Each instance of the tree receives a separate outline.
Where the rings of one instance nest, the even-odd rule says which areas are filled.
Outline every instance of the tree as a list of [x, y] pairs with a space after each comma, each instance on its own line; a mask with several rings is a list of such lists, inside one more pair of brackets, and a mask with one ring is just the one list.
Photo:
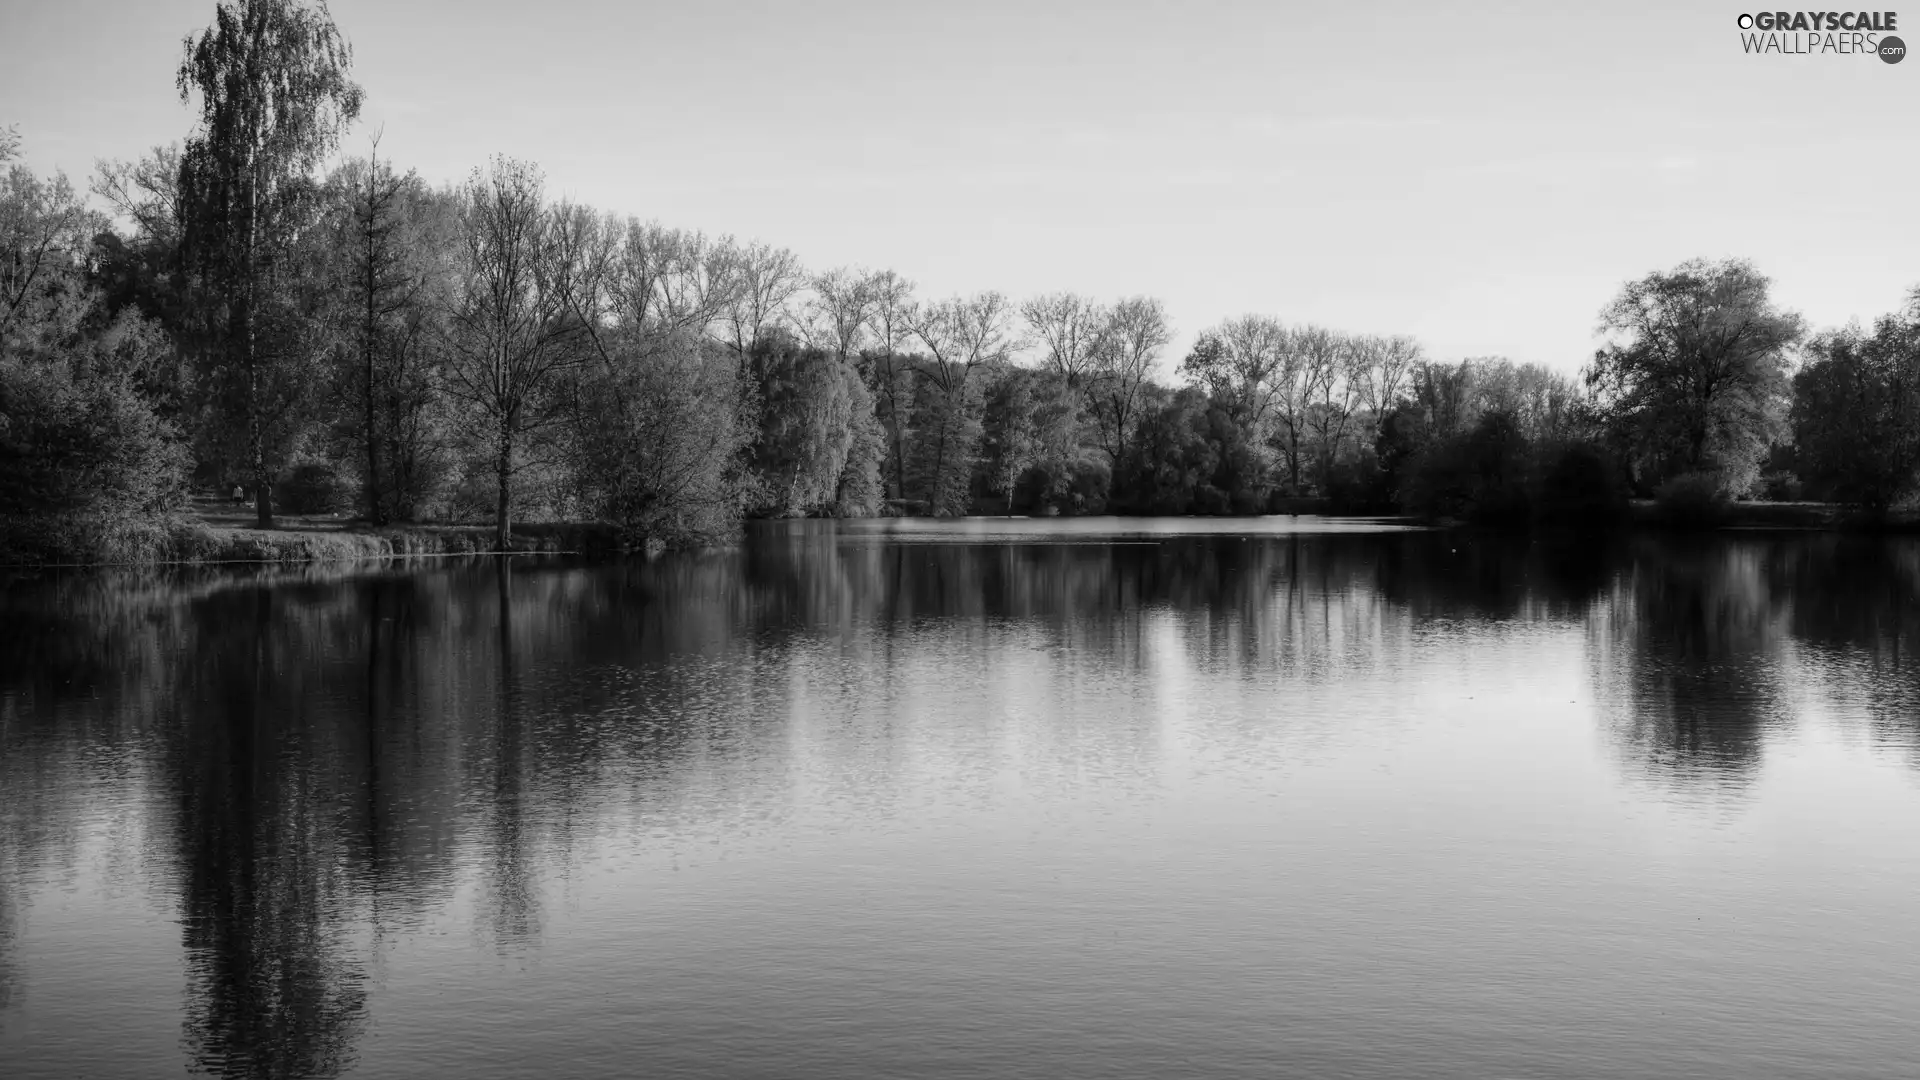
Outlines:
[[754, 455], [764, 494], [763, 512], [773, 516], [804, 516], [833, 506], [840, 499], [842, 479], [861, 435], [862, 421], [872, 418], [872, 399], [853, 366], [834, 352], [803, 346], [782, 332], [763, 335], [748, 354], [757, 384], [760, 424]]
[[1162, 303], [1143, 296], [1124, 299], [1114, 306], [1095, 353], [1093, 372], [1094, 413], [1102, 444], [1115, 470], [1127, 453], [1154, 365], [1173, 336]]
[[[0, 178], [0, 300], [0, 350], [19, 351], [39, 345], [49, 335], [71, 333], [84, 310], [84, 284], [78, 272], [84, 268], [90, 236], [103, 225], [87, 207], [64, 175], [56, 175], [51, 182], [42, 180], [24, 165], [14, 164]], [[17, 151], [0, 142], [0, 164]]]
[[1328, 490], [1360, 392], [1354, 369], [1365, 361], [1356, 355], [1354, 342], [1346, 335], [1310, 325], [1294, 331], [1293, 342], [1304, 368], [1304, 424], [1312, 436], [1318, 475], [1316, 479], [1323, 494]]
[[[152, 558], [160, 537], [156, 524], [183, 501], [188, 459], [174, 432], [138, 390], [144, 372], [166, 352], [157, 329], [130, 310], [113, 312], [88, 277], [92, 238], [105, 226], [61, 175], [47, 182], [17, 163], [0, 175], [0, 557], [32, 561], [121, 561]], [[0, 161], [14, 152], [12, 145], [0, 139]]]
[[1795, 452], [1805, 480], [1828, 497], [1861, 507], [1878, 517], [1920, 487], [1920, 289], [1916, 292], [1907, 311], [1879, 319], [1871, 336], [1853, 328], [1820, 336], [1809, 348], [1813, 359], [1793, 378], [1794, 400], [1791, 417]]
[[1386, 336], [1364, 335], [1352, 339], [1350, 357], [1352, 364], [1348, 377], [1356, 386], [1358, 402], [1368, 413], [1376, 439], [1383, 432], [1386, 417], [1400, 399], [1421, 359], [1421, 349], [1416, 339], [1403, 335]]
[[393, 517], [393, 477], [381, 475], [383, 429], [380, 405], [393, 399], [413, 342], [404, 315], [417, 304], [426, 282], [410, 263], [402, 229], [407, 197], [418, 184], [417, 175], [396, 175], [390, 165], [377, 159], [378, 138], [364, 168], [350, 170], [343, 178], [352, 184], [342, 240], [351, 261], [345, 274], [353, 324], [351, 335], [357, 377], [361, 426], [359, 435], [365, 468], [362, 499], [370, 522], [384, 526]]
[[1230, 320], [1203, 334], [1181, 366], [1181, 373], [1208, 392], [1211, 401], [1237, 433], [1231, 439], [1231, 464], [1221, 465], [1259, 489], [1266, 486], [1266, 466], [1259, 447], [1270, 439], [1287, 463], [1292, 484], [1299, 485], [1307, 394], [1302, 355], [1288, 329], [1273, 317], [1250, 315]]
[[891, 270], [874, 272], [869, 279], [868, 292], [872, 296], [871, 329], [874, 346], [868, 372], [878, 415], [887, 439], [885, 483], [894, 500], [905, 499], [905, 467], [909, 421], [915, 403], [911, 364], [905, 361], [900, 350], [912, 338], [912, 325], [917, 309], [912, 282]]
[[1723, 491], [1741, 495], [1757, 473], [1759, 459], [1780, 427], [1786, 403], [1788, 353], [1805, 332], [1799, 315], [1778, 308], [1769, 297], [1769, 281], [1744, 260], [1691, 260], [1668, 272], [1655, 272], [1628, 284], [1601, 313], [1601, 331], [1613, 339], [1598, 351], [1586, 377], [1608, 429], [1627, 450], [1644, 483], [1653, 484], [1689, 471], [1717, 473]]
[[254, 482], [258, 523], [269, 528], [273, 520], [272, 483], [287, 431], [301, 403], [312, 338], [289, 291], [291, 250], [312, 210], [312, 172], [359, 113], [362, 90], [350, 80], [351, 52], [325, 8], [288, 0], [234, 0], [217, 5], [215, 24], [197, 39], [188, 37], [176, 82], [183, 103], [200, 97], [200, 122], [181, 156], [181, 197], [186, 261], [200, 283], [210, 335], [216, 343], [209, 372], [220, 383], [228, 416], [241, 430], [240, 443]]
[[583, 371], [571, 445], [577, 482], [596, 515], [614, 523], [636, 547], [691, 546], [725, 541], [737, 528], [751, 487], [742, 475], [744, 452], [758, 433], [740, 382], [741, 371], [712, 339], [689, 333], [643, 337], [624, 327], [608, 338], [614, 359]]
[[1013, 345], [1013, 312], [1004, 295], [990, 291], [925, 306], [910, 316], [911, 331], [929, 351], [928, 362], [919, 369], [923, 384], [933, 392], [917, 394], [916, 423], [923, 433], [921, 471], [930, 511], [938, 517], [965, 513], [969, 494], [968, 487], [981, 430], [979, 414], [983, 388], [975, 372], [1004, 364]]
[[579, 362], [586, 325], [571, 309], [557, 213], [545, 202], [543, 179], [535, 166], [498, 156], [487, 170], [474, 169], [464, 191], [459, 214], [461, 233], [459, 280], [450, 302], [446, 391], [469, 406], [490, 449], [497, 480], [496, 542], [502, 551], [509, 550], [513, 479], [522, 466], [527, 439], [557, 421], [562, 415], [561, 377]]

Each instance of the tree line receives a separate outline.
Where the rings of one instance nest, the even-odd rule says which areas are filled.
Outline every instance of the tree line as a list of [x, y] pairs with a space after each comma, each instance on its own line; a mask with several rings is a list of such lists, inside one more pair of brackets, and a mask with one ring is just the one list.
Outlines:
[[1348, 333], [1251, 314], [1205, 329], [1167, 384], [1155, 377], [1175, 334], [1158, 300], [1053, 294], [1017, 301], [995, 291], [932, 299], [892, 270], [810, 270], [790, 250], [660, 224], [552, 197], [536, 165], [496, 156], [458, 184], [436, 187], [378, 154], [335, 159], [363, 106], [349, 47], [325, 8], [292, 0], [228, 0], [208, 29], [186, 40], [175, 89], [197, 119], [183, 143], [100, 166], [89, 190], [114, 212], [100, 213], [64, 176], [40, 177], [21, 163], [17, 132], [0, 141], [0, 473], [0, 522], [11, 557], [131, 558], [157, 549], [191, 491], [242, 491], [262, 528], [284, 513], [352, 513], [374, 524], [491, 520], [503, 549], [520, 518], [607, 521], [637, 544], [687, 546], [723, 540], [748, 516], [1011, 513], [1252, 514], [1300, 505], [1496, 520], [1606, 518], [1634, 494], [1694, 502], [1758, 495], [1836, 499], [1883, 514], [1913, 495], [1920, 464], [1920, 298], [1873, 325], [1811, 335], [1749, 262], [1697, 260], [1629, 282], [1601, 313], [1602, 347], [1578, 377], [1498, 358], [1435, 361], [1410, 336]]

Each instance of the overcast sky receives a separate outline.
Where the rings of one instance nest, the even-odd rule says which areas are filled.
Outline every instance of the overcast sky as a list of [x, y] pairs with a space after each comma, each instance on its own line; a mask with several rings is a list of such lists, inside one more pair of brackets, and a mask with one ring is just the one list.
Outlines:
[[[495, 152], [538, 161], [553, 191], [626, 213], [790, 246], [812, 266], [893, 267], [935, 296], [993, 288], [1018, 296], [1064, 289], [1110, 298], [1144, 292], [1165, 299], [1184, 345], [1204, 326], [1251, 311], [1348, 330], [1415, 333], [1438, 358], [1498, 354], [1572, 370], [1592, 354], [1597, 311], [1624, 280], [1693, 256], [1749, 256], [1776, 281], [1776, 297], [1822, 327], [1891, 310], [1920, 278], [1914, 200], [1920, 168], [1920, 59], [1890, 66], [1871, 56], [1744, 56], [1733, 3], [1526, 4], [1101, 2], [647, 2], [643, 0], [333, 0], [333, 14], [352, 45], [368, 108], [344, 150], [364, 154], [369, 131], [384, 128], [383, 152], [438, 183], [458, 179]], [[98, 157], [127, 157], [185, 136], [192, 118], [173, 90], [182, 37], [211, 22], [213, 0], [0, 0], [0, 125], [18, 124], [29, 165], [85, 177]], [[1920, 8], [1902, 15], [1901, 34], [1920, 43]]]

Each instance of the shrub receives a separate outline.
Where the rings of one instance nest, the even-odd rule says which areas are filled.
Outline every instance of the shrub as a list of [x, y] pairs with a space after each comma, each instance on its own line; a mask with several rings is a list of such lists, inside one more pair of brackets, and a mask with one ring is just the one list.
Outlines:
[[1685, 527], [1711, 527], [1721, 524], [1727, 519], [1731, 506], [1724, 479], [1718, 472], [1697, 471], [1680, 474], [1662, 484], [1656, 491], [1656, 505], [1660, 518], [1668, 524]]
[[72, 367], [60, 364], [0, 363], [0, 561], [15, 563], [120, 563], [149, 561], [163, 544], [167, 520], [184, 503], [188, 458], [172, 432], [123, 376], [74, 374]]

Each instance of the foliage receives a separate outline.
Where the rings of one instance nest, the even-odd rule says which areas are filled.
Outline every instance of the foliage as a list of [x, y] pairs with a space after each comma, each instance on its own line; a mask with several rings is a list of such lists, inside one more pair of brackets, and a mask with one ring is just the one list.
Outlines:
[[335, 362], [329, 404], [337, 456], [352, 462], [359, 475], [360, 505], [373, 524], [414, 520], [432, 501], [450, 471], [451, 416], [434, 384], [448, 303], [434, 267], [452, 258], [457, 209], [455, 200], [428, 190], [416, 173], [397, 174], [389, 163], [372, 158], [347, 162], [328, 179], [330, 279], [337, 283]]
[[1719, 477], [1730, 495], [1743, 494], [1757, 475], [1760, 460], [1782, 428], [1786, 408], [1788, 351], [1804, 335], [1800, 317], [1774, 305], [1767, 280], [1748, 262], [1692, 260], [1668, 272], [1655, 272], [1628, 284], [1602, 314], [1602, 328], [1615, 339], [1597, 353], [1586, 377], [1607, 430], [1645, 484], [1654, 485], [1682, 473], [1710, 473]]
[[272, 523], [273, 481], [279, 465], [298, 448], [320, 337], [312, 315], [315, 259], [302, 243], [318, 213], [318, 190], [310, 175], [359, 112], [362, 92], [350, 79], [351, 53], [325, 9], [287, 0], [236, 0], [217, 5], [215, 24], [196, 39], [189, 37], [176, 82], [182, 102], [199, 99], [200, 122], [180, 158], [179, 204], [182, 263], [192, 287], [192, 319], [201, 327], [203, 375], [229, 438], [225, 448], [245, 461], [253, 477], [260, 525]]
[[189, 460], [174, 429], [141, 392], [142, 378], [163, 360], [164, 347], [156, 330], [131, 311], [113, 316], [87, 275], [92, 235], [102, 223], [84, 207], [64, 177], [45, 182], [17, 163], [9, 168], [0, 191], [0, 550], [9, 561], [134, 561], [151, 556], [163, 522], [183, 504]]
[[[877, 459], [872, 458], [873, 442], [867, 423], [873, 416], [872, 397], [852, 364], [823, 350], [803, 346], [786, 334], [764, 334], [747, 352], [760, 406], [759, 431], [751, 454], [764, 501], [756, 510], [767, 516], [790, 517], [858, 507], [866, 497], [857, 495], [853, 507], [841, 505], [842, 486], [857, 443], [877, 475]], [[854, 477], [856, 491], [866, 485], [863, 477]]]
[[1656, 490], [1655, 503], [1661, 519], [1669, 524], [1686, 527], [1712, 527], [1725, 522], [1731, 509], [1725, 477], [1714, 471], [1698, 471], [1679, 474], [1669, 479]]
[[1495, 409], [1482, 414], [1470, 431], [1433, 441], [1415, 456], [1401, 497], [1404, 508], [1419, 516], [1507, 524], [1525, 520], [1531, 512], [1529, 489], [1530, 447], [1513, 412]]
[[[264, 526], [276, 505], [325, 512], [356, 506], [376, 523], [442, 518], [492, 522], [496, 547], [515, 538], [514, 517], [592, 518], [641, 548], [725, 542], [745, 515], [1259, 513], [1276, 508], [1380, 509], [1462, 520], [1600, 522], [1624, 516], [1628, 491], [1656, 492], [1670, 518], [1709, 521], [1759, 480], [1775, 499], [1808, 491], [1883, 515], [1920, 491], [1920, 308], [1816, 339], [1798, 376], [1787, 373], [1803, 328], [1750, 263], [1696, 260], [1627, 283], [1600, 316], [1605, 342], [1581, 379], [1500, 358], [1428, 359], [1408, 336], [1354, 333], [1252, 313], [1201, 330], [1169, 386], [1152, 377], [1175, 332], [1158, 300], [1047, 293], [1018, 303], [994, 291], [923, 301], [899, 274], [849, 266], [815, 273], [784, 247], [674, 228], [551, 198], [535, 165], [497, 157], [454, 189], [437, 190], [375, 155], [316, 174], [362, 107], [349, 48], [322, 2], [223, 0], [211, 28], [188, 40], [175, 85], [197, 121], [183, 144], [102, 166], [93, 186], [120, 222], [93, 213], [65, 179], [9, 167], [0, 192], [0, 496], [11, 549], [155, 558], [181, 535], [170, 522], [189, 474], [204, 483], [247, 482]], [[11, 130], [0, 136], [0, 163], [20, 149]]]
[[1920, 488], [1920, 298], [1905, 313], [1880, 319], [1870, 336], [1853, 329], [1826, 335], [1812, 343], [1812, 360], [1793, 379], [1792, 430], [1796, 456], [1809, 485], [1826, 498], [1862, 507], [1870, 514], [1881, 515]]
[[590, 366], [580, 380], [577, 408], [569, 432], [571, 470], [586, 505], [597, 518], [613, 523], [633, 545], [700, 546], [729, 540], [758, 491], [744, 467], [744, 458], [756, 435], [753, 398], [739, 385], [739, 368], [702, 339], [677, 334], [643, 349], [635, 341], [616, 342], [606, 362]]

